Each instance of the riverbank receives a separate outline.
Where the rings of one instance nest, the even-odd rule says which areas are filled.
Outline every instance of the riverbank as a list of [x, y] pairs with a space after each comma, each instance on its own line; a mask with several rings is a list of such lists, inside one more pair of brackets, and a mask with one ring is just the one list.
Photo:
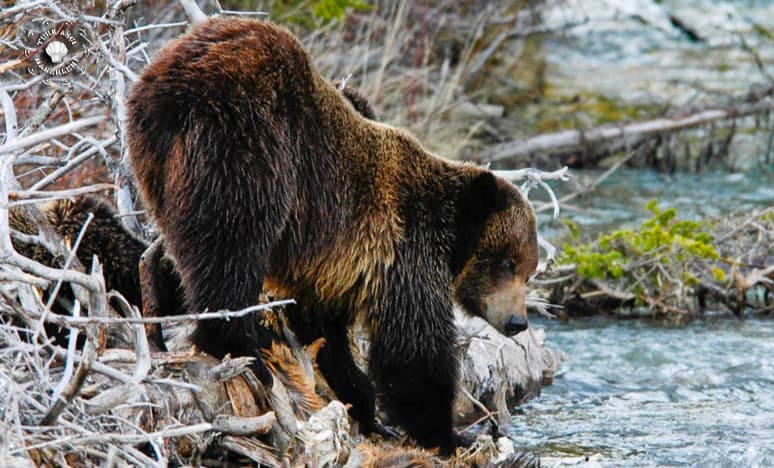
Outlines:
[[[378, 120], [408, 129], [440, 156], [486, 163], [490, 147], [546, 132], [570, 129], [581, 144], [585, 129], [681, 114], [709, 103], [735, 107], [729, 96], [743, 95], [766, 78], [773, 61], [768, 19], [774, 3], [764, 0], [745, 10], [729, 1], [692, 0], [688, 2], [639, 0], [611, 1], [425, 2], [387, 1], [371, 7], [354, 0], [265, 2], [267, 16], [256, 12], [254, 2], [224, 1], [225, 12], [214, 2], [98, 2], [81, 10], [64, 2], [26, 2], [1, 11], [3, 49], [10, 57], [0, 65], [7, 79], [1, 97], [5, 123], [4, 146], [7, 158], [5, 187], [14, 203], [21, 203], [41, 220], [41, 244], [63, 259], [72, 257], [64, 243], [53, 235], [33, 202], [110, 189], [124, 223], [142, 235], [153, 229], [135, 198], [123, 143], [126, 92], [156, 50], [188, 27], [196, 3], [209, 15], [267, 17], [294, 30], [325, 77], [358, 87], [375, 106]], [[277, 386], [268, 397], [241, 359], [220, 362], [192, 351], [190, 342], [175, 353], [151, 353], [136, 310], [112, 311], [98, 267], [89, 277], [81, 265], [67, 265], [69, 276], [88, 288], [75, 315], [89, 304], [89, 318], [46, 317], [38, 289], [63, 277], [59, 270], [44, 270], [9, 254], [0, 310], [0, 401], [0, 453], [5, 464], [160, 465], [174, 464], [217, 465], [230, 461], [278, 466], [285, 462], [368, 464], [369, 456], [415, 456], [435, 462], [433, 455], [408, 449], [387, 454], [392, 445], [378, 441], [365, 446], [344, 412], [314, 375], [314, 349], [278, 350]], [[548, 348], [567, 349], [570, 360], [548, 395], [518, 408], [511, 440], [492, 440], [461, 459], [524, 461], [519, 450], [562, 456], [601, 453], [604, 460], [648, 462], [659, 458], [637, 458], [642, 451], [670, 453], [663, 461], [682, 460], [679, 443], [693, 462], [692, 445], [710, 443], [732, 453], [752, 451], [751, 461], [771, 461], [767, 451], [761, 459], [757, 446], [772, 435], [757, 423], [757, 411], [769, 418], [770, 406], [734, 407], [732, 399], [758, 393], [769, 400], [770, 348], [761, 343], [762, 356], [744, 346], [711, 348], [724, 334], [710, 330], [705, 337], [636, 320], [614, 329], [601, 322], [590, 322], [595, 329], [563, 341], [579, 322], [548, 322]], [[673, 223], [670, 198], [694, 199], [699, 214], [724, 209], [729, 191], [744, 185], [735, 174], [663, 197], [650, 231], [671, 235], [669, 244], [702, 254], [690, 276], [656, 262], [649, 265], [667, 272], [641, 282], [643, 291], [614, 290], [612, 312], [633, 308], [649, 313], [652, 306], [685, 311], [694, 279], [728, 299], [728, 285], [748, 283], [760, 259], [739, 257], [759, 251], [754, 234], [768, 219], [757, 219], [729, 237], [742, 251], [719, 251], [703, 225]], [[671, 172], [679, 169], [770, 170], [773, 128], [770, 116], [763, 112], [741, 119], [728, 113], [682, 134], [666, 133], [634, 147], [619, 144], [618, 153], [592, 164], [610, 168], [621, 162]], [[491, 336], [469, 340], [488, 361], [465, 359], [467, 385], [466, 415], [475, 422], [497, 421], [505, 429], [515, 408], [553, 380], [558, 357], [549, 362], [541, 334], [509, 340]], [[50, 30], [51, 23], [76, 19], [96, 47], [80, 59], [83, 72], [53, 86], [43, 85], [44, 76], [28, 74], [28, 50], [42, 51], [29, 39]], [[597, 201], [616, 204], [642, 188], [632, 179], [629, 192], [590, 192], [562, 205], [566, 213], [585, 213], [610, 231], [639, 226], [617, 226], [609, 215], [585, 211]], [[724, 429], [737, 430], [733, 413], [718, 426], [700, 418], [726, 404], [754, 422], [753, 431], [742, 433], [753, 445], [723, 445]], [[734, 370], [728, 381], [744, 380], [747, 367], [755, 379], [750, 387], [714, 390], [710, 363], [693, 373], [690, 365], [718, 352], [717, 361]], [[623, 276], [634, 255], [624, 244], [619, 257], [605, 257], [607, 246], [589, 246], [590, 271]], [[564, 161], [538, 151], [497, 162], [503, 168], [557, 166]], [[46, 320], [72, 329], [70, 348], [54, 347], [38, 326]], [[659, 390], [687, 377], [668, 371], [683, 366], [698, 385], [688, 387], [688, 397]], [[666, 423], [683, 416], [697, 421], [675, 447], [648, 443], [668, 439], [685, 427]], [[575, 290], [585, 300], [609, 293], [581, 277]], [[691, 343], [694, 349], [668, 348], [655, 359], [646, 359], [661, 340]], [[707, 406], [668, 406], [672, 398], [697, 398], [707, 389]], [[752, 205], [770, 203], [765, 183], [750, 189]], [[531, 415], [522, 427], [534, 427], [540, 441], [530, 446], [530, 432], [518, 433], [520, 416]], [[666, 434], [648, 432], [648, 421], [659, 421], [662, 411], [670, 417], [662, 426]], [[616, 357], [632, 354], [646, 358], [630, 366]], [[727, 307], [734, 313], [745, 299], [732, 294]], [[627, 373], [610, 375], [598, 365], [617, 365]], [[588, 167], [579, 151], [565, 162]], [[729, 361], [738, 352], [758, 360]], [[631, 231], [615, 241], [644, 237]], [[10, 231], [4, 217], [5, 244], [10, 245]], [[743, 265], [720, 263], [721, 255]], [[499, 361], [499, 352], [508, 348], [511, 354]], [[76, 336], [89, 344], [79, 351]], [[614, 440], [632, 437], [631, 446]], [[705, 426], [716, 436], [702, 435]], [[647, 382], [631, 381], [644, 374]]]

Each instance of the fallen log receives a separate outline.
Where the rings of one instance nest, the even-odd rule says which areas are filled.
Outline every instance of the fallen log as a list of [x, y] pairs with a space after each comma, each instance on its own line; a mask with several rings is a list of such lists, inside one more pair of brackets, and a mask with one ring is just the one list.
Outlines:
[[495, 422], [502, 426], [510, 425], [510, 415], [509, 408], [513, 408], [539, 395], [543, 386], [550, 385], [560, 363], [567, 359], [564, 354], [544, 346], [545, 330], [531, 328], [513, 337], [507, 337], [501, 334], [485, 321], [478, 317], [466, 316], [456, 309], [455, 318], [462, 335], [467, 337], [467, 347], [462, 360], [462, 381], [455, 405], [455, 417], [459, 423], [468, 423], [478, 420], [485, 415], [496, 415]]
[[533, 155], [554, 156], [564, 155], [574, 152], [587, 152], [591, 149], [598, 152], [611, 145], [621, 149], [635, 146], [649, 138], [700, 126], [721, 120], [732, 119], [774, 111], [774, 85], [760, 90], [751, 92], [739, 102], [726, 106], [716, 106], [685, 114], [613, 126], [605, 126], [588, 129], [568, 130], [512, 140], [492, 147], [481, 155], [484, 161], [494, 162], [516, 157]]

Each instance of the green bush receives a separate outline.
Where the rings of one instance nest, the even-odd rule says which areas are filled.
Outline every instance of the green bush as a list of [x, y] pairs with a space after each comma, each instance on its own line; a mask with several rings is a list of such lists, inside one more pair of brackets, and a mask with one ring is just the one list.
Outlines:
[[[617, 279], [642, 267], [649, 267], [651, 275], [658, 275], [659, 269], [651, 267], [657, 262], [670, 271], [677, 269], [678, 274], [687, 284], [696, 283], [697, 279], [684, 266], [693, 259], [717, 260], [719, 255], [709, 234], [702, 230], [702, 224], [696, 221], [678, 220], [676, 211], [673, 207], [662, 211], [657, 205], [655, 198], [644, 207], [653, 214], [652, 218], [642, 223], [639, 229], [624, 229], [600, 236], [596, 241], [586, 244], [576, 245], [564, 244], [564, 254], [559, 262], [576, 265], [578, 274], [582, 277], [604, 279]], [[716, 281], [725, 281], [725, 272], [713, 264], [711, 273]], [[569, 226], [574, 237], [577, 238], [577, 227]], [[660, 282], [660, 278], [653, 276], [654, 281]]]
[[335, 19], [341, 19], [345, 13], [349, 8], [357, 10], [364, 10], [369, 8], [368, 4], [361, 0], [318, 0], [311, 3], [313, 15], [325, 22]]

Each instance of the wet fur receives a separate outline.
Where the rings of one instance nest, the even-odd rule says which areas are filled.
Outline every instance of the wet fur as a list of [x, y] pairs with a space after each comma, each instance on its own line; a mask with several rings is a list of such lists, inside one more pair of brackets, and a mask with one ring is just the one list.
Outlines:
[[[162, 49], [134, 87], [128, 102], [128, 138], [132, 167], [144, 199], [178, 265], [190, 310], [238, 310], [257, 303], [263, 286], [298, 302], [287, 310], [288, 321], [304, 345], [324, 336], [326, 343], [318, 354], [318, 366], [339, 398], [353, 405], [350, 412], [365, 433], [376, 429], [374, 406], [376, 385], [390, 419], [420, 443], [448, 453], [462, 441], [452, 431], [452, 408], [459, 371], [452, 308], [454, 280], [472, 263], [487, 224], [496, 213], [515, 215], [496, 249], [517, 252], [534, 228], [534, 217], [517, 190], [482, 168], [445, 161], [427, 153], [413, 137], [400, 130], [365, 119], [342, 94], [315, 71], [301, 45], [288, 31], [271, 23], [240, 19], [212, 19], [194, 26], [187, 34]], [[226, 354], [255, 356], [258, 376], [268, 385], [272, 380], [259, 351], [271, 342], [253, 318], [200, 321], [193, 340], [202, 349], [220, 358]], [[356, 368], [346, 330], [357, 319], [364, 323], [370, 339], [370, 377]]]

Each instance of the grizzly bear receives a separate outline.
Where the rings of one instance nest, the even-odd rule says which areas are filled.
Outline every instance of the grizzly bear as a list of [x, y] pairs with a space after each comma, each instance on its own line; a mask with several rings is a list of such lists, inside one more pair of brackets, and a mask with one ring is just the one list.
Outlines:
[[[120, 291], [130, 303], [139, 305], [141, 297], [137, 268], [140, 257], [147, 246], [145, 242], [129, 233], [122, 225], [115, 212], [107, 203], [96, 197], [86, 196], [67, 200], [58, 200], [43, 206], [43, 211], [49, 224], [63, 240], [71, 244], [75, 242], [89, 214], [94, 216], [86, 230], [76, 253], [79, 260], [88, 268], [91, 264], [93, 255], [97, 255], [103, 264], [103, 272], [108, 290], [114, 289]], [[27, 243], [14, 238], [13, 243], [15, 250], [48, 266], [59, 266], [57, 260], [41, 245]], [[10, 227], [21, 234], [38, 234], [37, 226], [21, 207], [13, 207], [9, 214]], [[106, 252], [111, 252], [109, 262], [104, 261]]]
[[[139, 272], [141, 259], [149, 244], [131, 233], [124, 227], [112, 206], [97, 196], [82, 196], [69, 200], [59, 200], [42, 205], [45, 221], [67, 243], [74, 244], [90, 214], [94, 216], [84, 231], [76, 252], [77, 259], [88, 269], [94, 256], [98, 257], [102, 265], [106, 290], [119, 292], [131, 305], [141, 306], [143, 297]], [[177, 315], [185, 310], [179, 278], [170, 259], [160, 255], [153, 265], [154, 286], [158, 291], [155, 298], [165, 315]], [[65, 258], [56, 258], [42, 245], [30, 242], [18, 235], [13, 240], [14, 249], [19, 253], [51, 267], [61, 267]], [[38, 226], [22, 207], [12, 207], [9, 213], [9, 225], [15, 232], [28, 235], [38, 235]], [[68, 316], [71, 312], [74, 295], [69, 285], [65, 285], [59, 292], [51, 310]], [[54, 338], [56, 344], [66, 346], [68, 333], [51, 323], [46, 323], [47, 336]], [[160, 327], [148, 327], [155, 346], [160, 349], [165, 349]], [[47, 302], [52, 291], [43, 291], [43, 299]]]
[[[132, 89], [128, 104], [127, 134], [131, 165], [146, 206], [163, 235], [167, 248], [176, 261], [190, 311], [238, 310], [257, 303], [263, 288], [296, 301], [286, 318], [304, 344], [323, 336], [326, 341], [318, 356], [318, 366], [338, 398], [352, 405], [350, 413], [364, 433], [384, 430], [375, 420], [375, 385], [390, 422], [397, 424], [419, 443], [448, 453], [466, 441], [452, 430], [452, 409], [458, 378], [457, 333], [451, 312], [454, 301], [511, 336], [527, 328], [524, 295], [525, 283], [538, 265], [536, 219], [527, 201], [514, 186], [481, 167], [448, 161], [430, 154], [407, 132], [363, 117], [343, 95], [317, 72], [300, 43], [284, 28], [263, 21], [215, 18], [196, 24], [185, 35], [161, 49]], [[253, 317], [200, 321], [192, 338], [199, 348], [218, 357], [228, 354], [254, 357], [256, 374], [267, 386], [273, 383], [259, 352], [268, 340]], [[370, 337], [369, 378], [356, 366], [349, 345], [348, 326], [359, 321]]]
[[[173, 262], [165, 253], [163, 243], [155, 242], [151, 244], [136, 236], [124, 227], [117, 212], [107, 201], [97, 196], [89, 195], [43, 204], [42, 208], [48, 224], [64, 241], [73, 244], [90, 214], [95, 216], [87, 228], [76, 252], [78, 260], [88, 268], [94, 255], [101, 260], [107, 290], [118, 292], [132, 305], [140, 307], [154, 306], [156, 314], [164, 316], [177, 315], [186, 312], [180, 281]], [[51, 267], [60, 267], [65, 258], [55, 258], [43, 246], [14, 238], [13, 245], [17, 252]], [[336, 82], [332, 83], [362, 116], [375, 120], [375, 113], [370, 103], [360, 91], [348, 85]], [[10, 211], [10, 227], [18, 233], [32, 235], [38, 234], [38, 226], [21, 207], [13, 207]], [[74, 296], [69, 286], [65, 285], [58, 295], [52, 310], [59, 314], [70, 315]], [[159, 350], [166, 350], [160, 324], [145, 326], [153, 345]], [[52, 323], [46, 323], [47, 336], [52, 337], [57, 345], [66, 346], [68, 333]], [[278, 331], [269, 326], [268, 331], [272, 342], [280, 339]], [[141, 264], [146, 268], [146, 278], [141, 278]], [[43, 298], [48, 301], [50, 291], [44, 291]], [[143, 280], [149, 281], [143, 286]], [[146, 314], [152, 311], [142, 310]]]

